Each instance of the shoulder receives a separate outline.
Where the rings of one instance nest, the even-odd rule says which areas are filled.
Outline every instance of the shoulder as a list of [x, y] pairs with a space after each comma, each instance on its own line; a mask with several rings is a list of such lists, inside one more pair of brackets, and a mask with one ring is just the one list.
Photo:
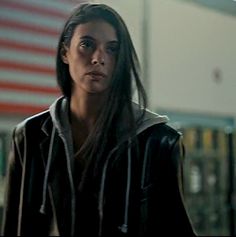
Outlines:
[[181, 132], [167, 124], [168, 123], [158, 123], [160, 124], [155, 124], [149, 127], [143, 131], [140, 135], [141, 136], [147, 140], [153, 140], [157, 142], [165, 142], [169, 144], [175, 144], [178, 139], [182, 136]]
[[47, 110], [29, 117], [25, 119], [21, 122], [16, 125], [13, 132], [15, 137], [19, 137], [25, 134], [26, 132], [27, 131], [31, 131], [32, 133], [37, 129], [41, 129], [41, 128], [46, 121], [50, 118], [49, 111], [50, 110]]
[[151, 126], [145, 130], [138, 136], [138, 141], [141, 149], [145, 155], [147, 151], [151, 156], [151, 154], [160, 158], [157, 160], [164, 160], [168, 161], [173, 159], [169, 159], [169, 158], [175, 156], [173, 155], [179, 153], [180, 149], [179, 151], [180, 146], [182, 143], [182, 134], [176, 129], [172, 127], [166, 123], [161, 123]]
[[161, 124], [157, 124], [151, 127], [150, 126], [150, 131], [151, 129], [154, 133], [156, 132], [160, 132], [158, 133], [163, 132], [164, 134], [168, 134], [170, 136], [177, 136], [181, 135], [180, 131], [179, 131], [171, 126], [167, 123], [159, 123]]

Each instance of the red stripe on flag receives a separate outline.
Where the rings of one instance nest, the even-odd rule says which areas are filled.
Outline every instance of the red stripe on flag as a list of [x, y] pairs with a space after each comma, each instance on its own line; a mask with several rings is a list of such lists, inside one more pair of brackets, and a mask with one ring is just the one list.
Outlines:
[[59, 31], [45, 27], [34, 25], [26, 23], [23, 23], [12, 20], [6, 20], [0, 19], [0, 27], [3, 28], [8, 28], [23, 31], [27, 32], [31, 32], [35, 34], [41, 34], [58, 37], [59, 35]]
[[68, 15], [63, 12], [59, 11], [52, 8], [49, 8], [41, 7], [27, 3], [23, 3], [15, 1], [3, 0], [0, 1], [0, 6], [3, 6], [8, 8], [13, 9], [24, 11], [36, 14], [47, 16], [57, 18], [65, 19], [67, 16]]
[[59, 96], [60, 92], [58, 88], [56, 88], [40, 86], [33, 85], [20, 83], [21, 84], [17, 83], [0, 81], [0, 89], [3, 89], [9, 91], [21, 91], [37, 93], [44, 94], [55, 95]]
[[43, 111], [47, 109], [48, 107], [48, 105], [44, 105], [38, 106], [27, 104], [22, 104], [10, 103], [0, 102], [0, 113], [5, 114], [10, 114], [17, 115], [15, 114], [22, 115], [32, 115]]
[[39, 74], [42, 74], [50, 76], [55, 76], [55, 71], [53, 68], [44, 66], [37, 65], [27, 64], [16, 62], [11, 61], [3, 60], [0, 59], [0, 69], [5, 69], [15, 71], [21, 71], [26, 73], [27, 72], [31, 72]]
[[9, 40], [5, 40], [0, 38], [0, 48], [20, 51], [34, 53], [46, 55], [51, 56], [55, 56], [56, 52], [56, 50], [40, 46], [30, 44], [22, 43], [17, 42]]

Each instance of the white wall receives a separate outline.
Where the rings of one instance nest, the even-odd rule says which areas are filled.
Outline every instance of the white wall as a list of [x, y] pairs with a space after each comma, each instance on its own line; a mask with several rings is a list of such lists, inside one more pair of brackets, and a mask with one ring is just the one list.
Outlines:
[[[149, 72], [148, 92], [150, 100], [150, 108], [157, 110], [160, 108], [169, 110], [206, 113], [232, 116], [236, 117], [236, 69], [235, 65], [236, 61], [236, 17], [232, 16], [193, 4], [175, 0], [146, 0], [146, 5], [149, 5], [147, 42], [143, 42], [142, 31], [143, 33], [142, 23], [143, 5], [145, 0], [121, 0], [117, 1], [113, 0], [104, 0], [100, 2], [107, 3], [117, 9], [125, 19], [129, 27], [142, 63], [143, 57], [142, 51], [144, 46], [148, 47], [146, 64], [147, 64]], [[214, 75], [215, 70], [220, 72], [220, 77], [218, 82]]]
[[[235, 45], [236, 39], [236, 18], [228, 15], [224, 15], [218, 12], [191, 4], [173, 0], [151, 0], [150, 17], [150, 30], [151, 38], [149, 51], [150, 59], [150, 71], [151, 81], [150, 92], [152, 107], [156, 108], [159, 106], [172, 109], [212, 113], [229, 114], [236, 115], [236, 109], [235, 105], [236, 97], [236, 49]], [[217, 67], [221, 72], [222, 80], [216, 83], [214, 79], [213, 72]]]
[[134, 45], [140, 60], [141, 61], [143, 57], [143, 49], [142, 45], [143, 41], [142, 36], [143, 38], [143, 5], [145, 4], [142, 2], [146, 0], [102, 0], [98, 1], [93, 1], [107, 4], [116, 10], [121, 16], [124, 20], [127, 26], [133, 40]]

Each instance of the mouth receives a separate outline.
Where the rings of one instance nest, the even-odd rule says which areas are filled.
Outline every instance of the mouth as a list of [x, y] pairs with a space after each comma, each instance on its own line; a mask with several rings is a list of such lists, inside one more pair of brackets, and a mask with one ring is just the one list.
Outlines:
[[102, 79], [107, 77], [106, 74], [103, 73], [98, 71], [93, 71], [86, 73], [86, 75], [90, 75], [93, 79]]

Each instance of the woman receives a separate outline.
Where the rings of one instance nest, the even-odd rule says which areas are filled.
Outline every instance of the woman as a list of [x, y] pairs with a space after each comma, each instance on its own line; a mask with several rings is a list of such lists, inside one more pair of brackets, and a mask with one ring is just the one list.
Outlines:
[[[2, 235], [18, 235], [33, 236], [37, 235], [94, 236], [156, 236], [160, 234], [178, 234], [190, 236], [194, 235], [184, 204], [181, 183], [181, 169], [183, 150], [180, 133], [167, 125], [167, 118], [146, 110], [146, 99], [139, 75], [139, 63], [127, 27], [117, 12], [103, 4], [89, 4], [85, 3], [75, 9], [65, 24], [58, 43], [57, 60], [57, 80], [63, 95], [52, 104], [48, 110], [25, 120], [14, 129], [10, 155]], [[132, 86], [137, 87], [139, 104], [132, 102]]]

